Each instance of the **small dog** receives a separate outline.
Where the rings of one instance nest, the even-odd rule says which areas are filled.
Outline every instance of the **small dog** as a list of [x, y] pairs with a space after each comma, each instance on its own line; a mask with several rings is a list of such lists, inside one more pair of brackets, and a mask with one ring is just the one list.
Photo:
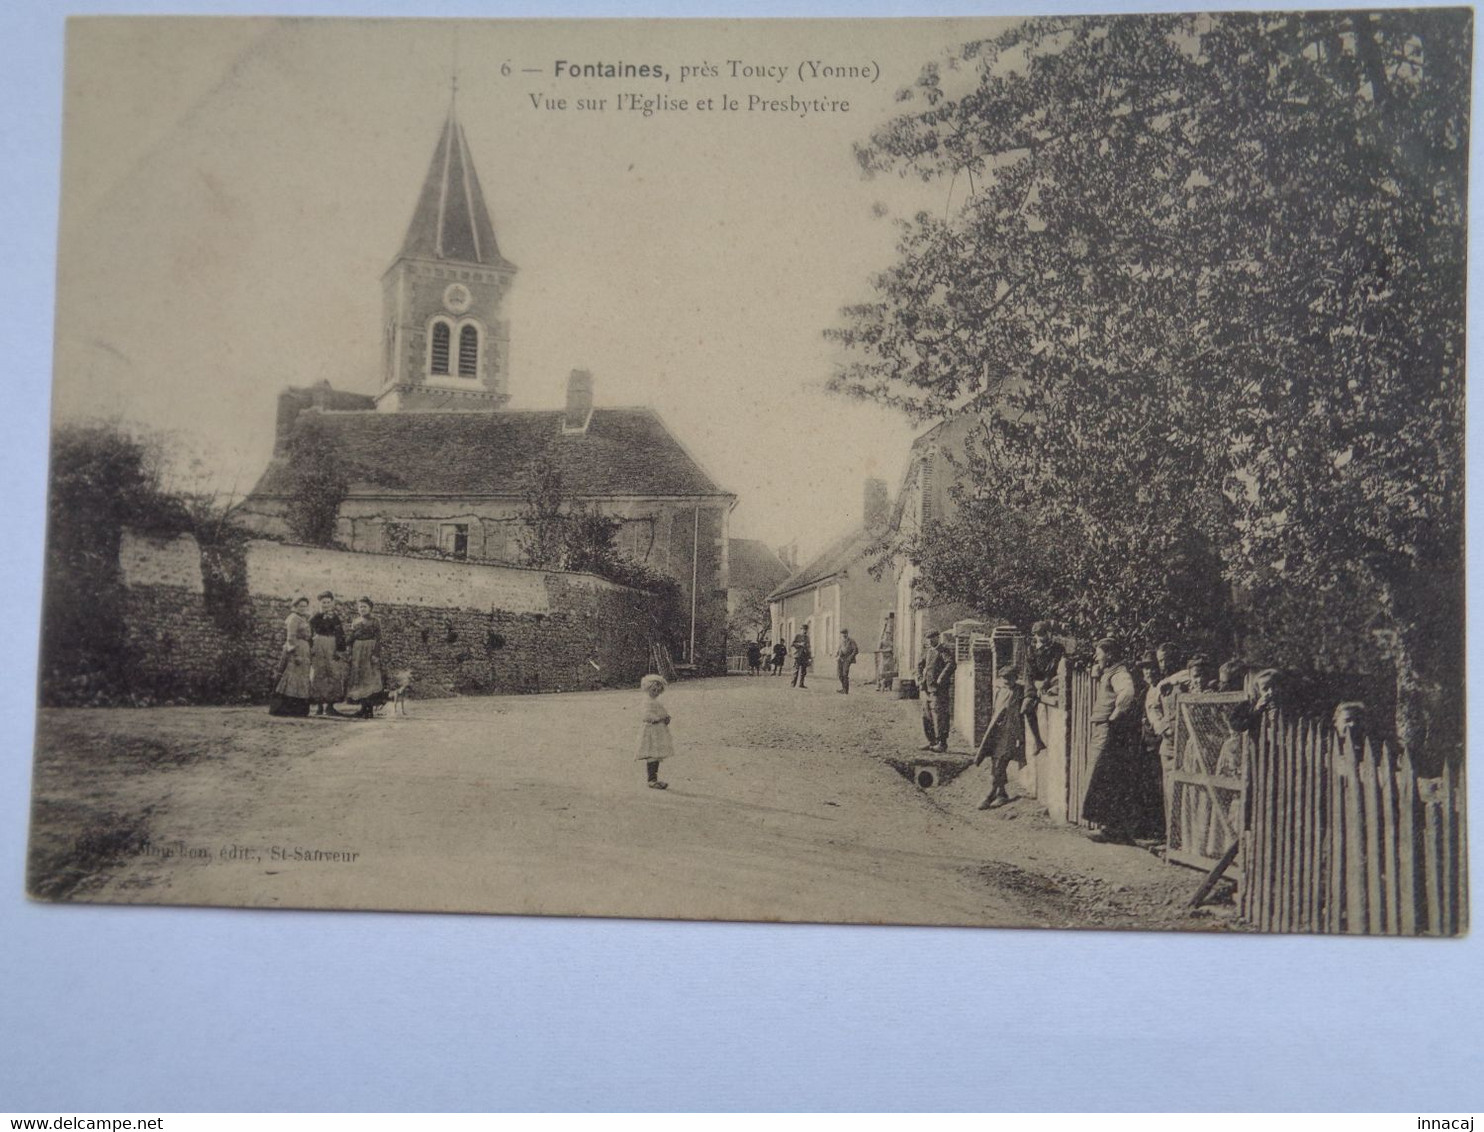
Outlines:
[[391, 674], [396, 684], [388, 691], [387, 695], [392, 705], [393, 716], [401, 716], [405, 718], [408, 714], [406, 702], [410, 697], [412, 688], [413, 674], [412, 670], [406, 669]]
[[413, 672], [409, 669], [399, 671], [392, 674], [393, 685], [376, 692], [360, 701], [363, 709], [363, 716], [374, 716], [389, 703], [393, 705], [393, 716], [407, 717], [406, 699], [411, 695]]

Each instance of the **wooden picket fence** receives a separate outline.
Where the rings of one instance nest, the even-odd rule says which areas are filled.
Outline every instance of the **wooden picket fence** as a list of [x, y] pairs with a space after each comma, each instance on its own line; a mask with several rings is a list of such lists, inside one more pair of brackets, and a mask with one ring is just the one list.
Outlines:
[[[1227, 860], [1227, 875], [1237, 881], [1241, 917], [1262, 931], [1447, 936], [1465, 934], [1468, 926], [1466, 775], [1452, 767], [1436, 778], [1420, 778], [1406, 755], [1397, 756], [1387, 744], [1364, 743], [1358, 751], [1338, 737], [1330, 720], [1279, 715], [1265, 718], [1257, 735], [1243, 739], [1245, 818], [1235, 857]], [[1081, 809], [1091, 774], [1090, 718], [1096, 683], [1087, 670], [1068, 664], [1062, 672], [1065, 735], [1066, 819], [1086, 828]], [[1187, 700], [1225, 700], [1217, 694]]]
[[1265, 721], [1249, 753], [1246, 829], [1242, 835], [1243, 881], [1239, 895], [1242, 917], [1263, 931], [1448, 936], [1466, 933], [1468, 922], [1465, 775], [1450, 768], [1437, 778], [1419, 778], [1406, 755], [1396, 757], [1387, 744], [1354, 746], [1341, 740], [1327, 720], [1295, 719], [1278, 715]]

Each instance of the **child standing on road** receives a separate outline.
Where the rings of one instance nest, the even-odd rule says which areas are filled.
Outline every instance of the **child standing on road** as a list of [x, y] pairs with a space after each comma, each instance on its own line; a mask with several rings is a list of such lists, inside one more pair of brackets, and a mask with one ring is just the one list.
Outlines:
[[660, 762], [674, 754], [672, 740], [668, 729], [671, 716], [659, 698], [667, 686], [660, 675], [650, 674], [641, 679], [641, 689], [647, 697], [643, 712], [638, 759], [646, 763], [647, 784], [650, 788], [662, 790], [667, 788], [668, 784], [658, 778]]

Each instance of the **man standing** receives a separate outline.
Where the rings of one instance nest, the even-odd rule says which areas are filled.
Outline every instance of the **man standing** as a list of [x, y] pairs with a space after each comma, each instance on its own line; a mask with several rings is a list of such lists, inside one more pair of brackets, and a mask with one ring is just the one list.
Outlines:
[[781, 675], [784, 670], [785, 661], [787, 656], [788, 648], [781, 639], [772, 646], [772, 669], [773, 675]]
[[952, 645], [942, 641], [938, 631], [928, 633], [928, 652], [924, 662], [921, 692], [924, 732], [928, 741], [923, 749], [946, 752], [950, 721], [950, 699], [956, 665]]
[[795, 665], [792, 686], [802, 689], [806, 687], [805, 679], [812, 660], [812, 653], [809, 641], [808, 627], [806, 625], [801, 633], [795, 636], [793, 644]]
[[979, 809], [986, 810], [1013, 801], [1008, 794], [1008, 765], [1012, 761], [1025, 765], [1025, 725], [1021, 709], [1022, 689], [1013, 666], [1005, 665], [997, 674], [994, 686], [993, 711], [990, 723], [976, 753], [974, 762], [977, 766], [987, 759], [991, 760], [992, 772], [991, 792], [979, 803]]
[[857, 644], [850, 636], [848, 630], [842, 629], [840, 633], [840, 641], [836, 652], [837, 666], [837, 675], [840, 683], [839, 694], [848, 694], [850, 689], [850, 669], [855, 661], [859, 651]]

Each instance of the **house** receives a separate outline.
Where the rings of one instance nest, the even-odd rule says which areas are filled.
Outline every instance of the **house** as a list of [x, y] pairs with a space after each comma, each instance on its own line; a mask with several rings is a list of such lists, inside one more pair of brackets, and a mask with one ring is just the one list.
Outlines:
[[932, 524], [950, 519], [955, 508], [951, 491], [961, 468], [954, 462], [963, 458], [966, 441], [978, 419], [971, 415], [962, 415], [941, 421], [914, 440], [890, 521], [890, 538], [894, 548], [890, 576], [893, 583], [892, 607], [895, 611], [895, 668], [899, 677], [913, 679], [923, 657], [928, 631], [950, 631], [956, 623], [983, 616], [962, 603], [931, 602], [920, 586], [920, 570], [902, 549]]
[[853, 674], [860, 680], [877, 680], [880, 675], [880, 645], [884, 623], [895, 602], [895, 588], [889, 576], [877, 577], [872, 570], [881, 549], [890, 515], [886, 483], [877, 479], [865, 480], [862, 523], [840, 538], [778, 585], [769, 596], [772, 639], [790, 642], [807, 626], [817, 665], [822, 671], [837, 645], [840, 630], [848, 629], [861, 650]]
[[241, 508], [245, 524], [266, 534], [288, 537], [287, 515], [299, 480], [290, 458], [295, 436], [310, 436], [330, 451], [349, 484], [336, 516], [335, 540], [350, 550], [432, 554], [521, 564], [526, 545], [528, 494], [536, 481], [559, 482], [563, 496], [623, 521], [617, 547], [629, 558], [668, 575], [679, 584], [688, 630], [676, 659], [708, 672], [724, 671], [729, 581], [729, 522], [737, 497], [721, 488], [651, 407], [598, 407], [590, 371], [571, 370], [563, 408], [510, 411], [509, 328], [501, 309], [518, 269], [501, 254], [463, 129], [449, 110], [402, 246], [382, 278], [383, 316], [381, 381], [375, 394], [337, 391], [326, 385], [289, 388], [279, 396], [273, 457]]

